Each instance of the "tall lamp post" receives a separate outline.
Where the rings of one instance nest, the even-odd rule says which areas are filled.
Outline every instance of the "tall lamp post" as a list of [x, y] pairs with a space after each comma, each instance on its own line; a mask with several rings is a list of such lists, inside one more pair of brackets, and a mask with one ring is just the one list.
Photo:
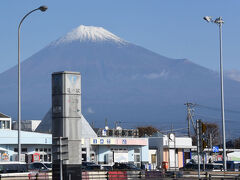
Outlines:
[[206, 17], [202, 18], [208, 22], [211, 22], [217, 24], [219, 26], [219, 30], [220, 48], [220, 73], [221, 91], [221, 106], [222, 124], [222, 132], [223, 150], [223, 161], [224, 171], [228, 170], [227, 169], [226, 162], [226, 145], [225, 128], [225, 122], [224, 105], [224, 97], [223, 80], [223, 74], [222, 51], [222, 25], [224, 22], [222, 18], [223, 17], [219, 17], [214, 20], [209, 16], [204, 16]]
[[20, 89], [21, 91], [20, 85], [21, 87], [20, 76], [20, 28], [22, 23], [26, 17], [35, 11], [39, 10], [43, 12], [47, 10], [49, 8], [46, 6], [40, 6], [40, 7], [33, 10], [26, 14], [22, 19], [19, 24], [18, 29], [18, 161], [19, 161], [22, 159], [20, 158], [21, 154], [21, 140], [20, 142], [21, 136], [20, 136], [21, 134], [21, 93]]

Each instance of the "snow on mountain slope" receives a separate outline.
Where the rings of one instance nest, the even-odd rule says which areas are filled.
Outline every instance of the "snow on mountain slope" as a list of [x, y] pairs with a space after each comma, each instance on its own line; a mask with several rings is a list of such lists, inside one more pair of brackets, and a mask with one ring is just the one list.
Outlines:
[[122, 44], [126, 44], [126, 42], [117, 36], [108, 31], [101, 27], [88, 26], [80, 25], [80, 26], [74, 29], [65, 36], [52, 43], [51, 45], [57, 45], [71, 42], [76, 41], [81, 41], [79, 42], [88, 41], [96, 42], [99, 41], [112, 41], [116, 43]]

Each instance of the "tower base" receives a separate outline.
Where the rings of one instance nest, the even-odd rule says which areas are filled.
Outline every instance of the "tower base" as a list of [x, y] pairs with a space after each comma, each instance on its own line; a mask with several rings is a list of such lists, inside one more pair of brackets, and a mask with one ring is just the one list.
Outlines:
[[[82, 169], [80, 164], [64, 164], [63, 167], [63, 180], [81, 180], [82, 178]], [[55, 180], [60, 180], [60, 164], [53, 164], [52, 179]]]

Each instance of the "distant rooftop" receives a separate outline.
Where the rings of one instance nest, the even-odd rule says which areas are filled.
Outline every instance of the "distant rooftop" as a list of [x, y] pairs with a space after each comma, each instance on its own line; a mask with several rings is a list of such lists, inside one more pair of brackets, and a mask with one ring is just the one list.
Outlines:
[[0, 112], [0, 118], [10, 118], [10, 116], [8, 116]]

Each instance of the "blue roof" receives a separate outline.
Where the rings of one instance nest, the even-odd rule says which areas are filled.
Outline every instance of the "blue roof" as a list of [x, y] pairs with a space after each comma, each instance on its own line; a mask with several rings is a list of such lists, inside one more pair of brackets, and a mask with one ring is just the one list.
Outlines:
[[[21, 139], [21, 144], [52, 144], [52, 134], [48, 134], [42, 133], [31, 132], [21, 131], [21, 135], [20, 133]], [[16, 130], [0, 129], [0, 144], [17, 144], [18, 142], [18, 131]]]

